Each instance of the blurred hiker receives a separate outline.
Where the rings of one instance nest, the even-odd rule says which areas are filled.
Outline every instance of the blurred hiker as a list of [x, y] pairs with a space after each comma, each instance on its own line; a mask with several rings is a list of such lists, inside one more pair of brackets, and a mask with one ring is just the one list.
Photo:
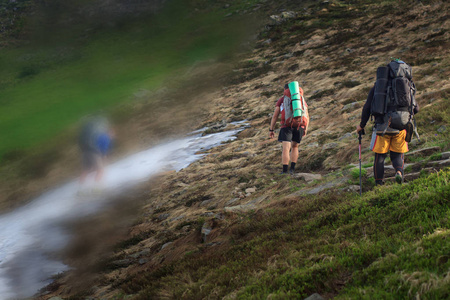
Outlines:
[[78, 141], [82, 156], [83, 171], [80, 177], [80, 185], [83, 185], [87, 177], [90, 173], [95, 172], [94, 180], [97, 185], [101, 182], [103, 175], [105, 158], [110, 148], [112, 139], [114, 134], [107, 119], [99, 114], [86, 119], [82, 126]]
[[[299, 88], [297, 82], [292, 82], [297, 84], [298, 93], [300, 105], [303, 114], [301, 118], [297, 117], [293, 117], [293, 111], [297, 110], [297, 108], [292, 108], [291, 99], [292, 95], [288, 84], [284, 85], [284, 95], [277, 101], [269, 130], [269, 138], [275, 138], [275, 132], [274, 132], [276, 123], [281, 112], [281, 120], [280, 124], [281, 126], [278, 137], [278, 141], [282, 142], [282, 174], [294, 173], [298, 157], [298, 147], [301, 141], [302, 137], [306, 135], [308, 129], [309, 119], [308, 109], [303, 96], [303, 90]], [[290, 113], [291, 117], [287, 117], [285, 116]]]
[[375, 119], [370, 148], [375, 153], [374, 166], [374, 177], [377, 185], [384, 185], [384, 163], [388, 152], [390, 152], [390, 158], [396, 173], [395, 178], [398, 183], [402, 183], [404, 175], [404, 153], [409, 152], [408, 144], [414, 132], [419, 139], [416, 129], [414, 115], [418, 113], [419, 108], [415, 98], [416, 89], [412, 79], [411, 67], [401, 60], [394, 59], [386, 66], [377, 68], [377, 79], [375, 85], [370, 91], [362, 111], [361, 121], [357, 128], [358, 133], [363, 130], [372, 115]]

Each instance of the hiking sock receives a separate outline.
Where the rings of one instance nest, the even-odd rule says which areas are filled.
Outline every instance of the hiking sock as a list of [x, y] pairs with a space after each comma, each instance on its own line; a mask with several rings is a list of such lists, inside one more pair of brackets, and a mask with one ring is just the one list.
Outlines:
[[386, 153], [384, 154], [375, 153], [374, 168], [374, 177], [376, 181], [377, 184], [382, 184], [382, 183], [384, 179], [384, 165], [385, 159], [387, 155]]
[[283, 172], [281, 173], [288, 173], [288, 165], [284, 165], [283, 163]]
[[295, 170], [296, 163], [292, 162], [291, 161], [290, 171], [292, 174]]

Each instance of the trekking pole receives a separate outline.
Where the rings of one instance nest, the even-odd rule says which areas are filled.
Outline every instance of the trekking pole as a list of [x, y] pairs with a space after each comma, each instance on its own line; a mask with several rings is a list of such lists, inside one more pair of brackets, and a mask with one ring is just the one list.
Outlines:
[[359, 138], [358, 136], [359, 144], [359, 172], [360, 190], [360, 197], [362, 194], [362, 174], [361, 157], [361, 145], [362, 135], [366, 134], [363, 128], [360, 132], [359, 130]]

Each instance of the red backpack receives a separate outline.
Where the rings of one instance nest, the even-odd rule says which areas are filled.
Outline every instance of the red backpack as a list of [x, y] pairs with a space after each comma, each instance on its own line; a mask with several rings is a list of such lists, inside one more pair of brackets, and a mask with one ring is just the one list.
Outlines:
[[[306, 109], [307, 105], [303, 95], [303, 91], [302, 88], [299, 88], [300, 98], [300, 102], [301, 116], [295, 118], [293, 114], [293, 109], [290, 90], [287, 88], [284, 92], [283, 106], [284, 108], [285, 126], [293, 128], [299, 128], [301, 127], [306, 128], [308, 120], [308, 114]], [[298, 100], [293, 100], [296, 101]]]

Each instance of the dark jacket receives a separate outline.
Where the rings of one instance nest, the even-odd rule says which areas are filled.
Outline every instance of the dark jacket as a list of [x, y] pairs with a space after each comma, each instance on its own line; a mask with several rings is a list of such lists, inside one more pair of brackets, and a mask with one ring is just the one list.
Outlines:
[[[361, 128], [364, 128], [370, 118], [371, 112], [371, 106], [374, 94], [374, 91], [375, 85], [370, 91], [368, 95], [367, 99], [363, 107], [360, 124]], [[419, 107], [416, 101], [414, 101], [414, 107], [413, 111], [416, 115], [419, 111]], [[379, 124], [384, 122], [381, 120], [377, 120], [377, 118], [375, 118], [375, 124]]]

